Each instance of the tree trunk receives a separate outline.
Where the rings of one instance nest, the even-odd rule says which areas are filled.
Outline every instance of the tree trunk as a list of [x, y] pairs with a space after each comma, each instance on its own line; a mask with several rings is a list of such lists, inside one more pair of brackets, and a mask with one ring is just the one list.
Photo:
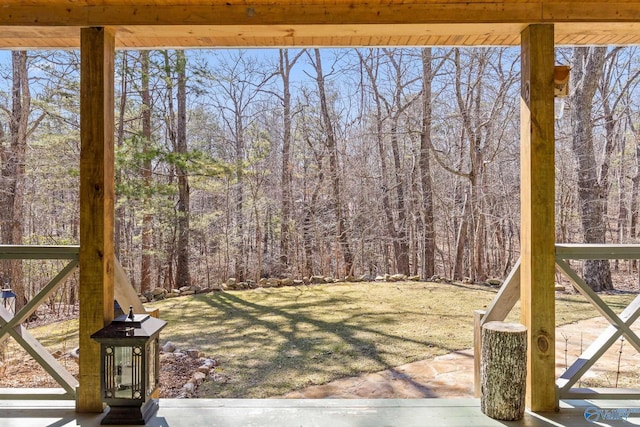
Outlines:
[[281, 206], [282, 218], [280, 248], [280, 257], [281, 267], [284, 269], [288, 267], [289, 259], [290, 233], [290, 218], [291, 214], [290, 210], [291, 198], [291, 168], [290, 164], [291, 158], [290, 148], [291, 144], [291, 127], [292, 123], [291, 112], [291, 97], [289, 81], [290, 66], [288, 54], [288, 50], [280, 49], [280, 73], [283, 85], [283, 137], [282, 160], [281, 183], [282, 187], [281, 192]]
[[422, 277], [427, 280], [435, 274], [435, 232], [432, 179], [431, 178], [430, 156], [432, 120], [432, 83], [434, 76], [432, 68], [432, 48], [426, 48], [422, 49], [423, 83], [422, 126], [420, 138], [420, 179], [422, 190], [423, 251], [422, 252]]
[[[0, 141], [0, 154], [2, 158], [2, 190], [0, 190], [0, 227], [2, 243], [17, 245], [22, 244], [23, 232], [22, 223], [24, 215], [24, 206], [25, 164], [30, 106], [31, 98], [28, 77], [27, 51], [12, 51], [12, 101], [11, 114], [9, 120], [9, 146], [5, 148], [5, 141]], [[23, 281], [23, 273], [22, 260], [10, 260], [8, 270], [3, 280], [2, 286], [9, 285], [16, 295], [16, 302], [15, 307], [16, 313], [26, 302], [26, 292]]]
[[[605, 210], [606, 191], [597, 175], [597, 168], [593, 140], [593, 122], [591, 117], [594, 95], [603, 72], [607, 47], [575, 47], [572, 59], [572, 82], [573, 92], [570, 98], [571, 108], [572, 142], [572, 148], [578, 162], [578, 191], [582, 229], [585, 243], [606, 243]], [[583, 274], [586, 283], [596, 291], [613, 288], [609, 264], [609, 260], [585, 260]]]
[[293, 67], [304, 51], [299, 52], [291, 61], [289, 58], [289, 53], [288, 49], [280, 49], [280, 56], [279, 73], [281, 77], [283, 86], [283, 94], [282, 98], [283, 108], [283, 135], [282, 158], [281, 185], [281, 211], [282, 217], [280, 243], [280, 257], [281, 269], [284, 270], [290, 268], [291, 224], [291, 207], [292, 191], [291, 187], [292, 179], [291, 152], [292, 128], [291, 94], [290, 81], [290, 74]]
[[[373, 55], [373, 51], [370, 51], [370, 58], [364, 58], [359, 50], [357, 52], [360, 58], [361, 64], [364, 68], [369, 78], [374, 97], [375, 109], [376, 144], [380, 162], [380, 177], [381, 201], [384, 219], [388, 235], [392, 242], [396, 256], [396, 263], [395, 270], [398, 271], [397, 256], [400, 252], [397, 233], [390, 198], [390, 190], [388, 180], [388, 168], [386, 156], [386, 150], [384, 142], [384, 121], [382, 103], [382, 98], [379, 92], [377, 83], [378, 65], [378, 57]], [[384, 272], [388, 272], [385, 268]]]
[[150, 60], [148, 51], [140, 51], [141, 74], [141, 85], [140, 94], [142, 102], [142, 124], [143, 152], [142, 179], [145, 190], [143, 198], [143, 209], [141, 245], [141, 266], [140, 291], [143, 295], [147, 292], [151, 290], [151, 280], [152, 274], [151, 270], [152, 258], [151, 254], [153, 242], [152, 225], [153, 218], [151, 206], [152, 166], [152, 161], [150, 153], [150, 148], [152, 136], [151, 123], [151, 98], [149, 84], [149, 70]]
[[524, 415], [527, 366], [527, 330], [523, 325], [493, 321], [486, 323], [482, 329], [481, 372], [481, 411], [488, 416], [495, 419], [511, 421], [522, 419]]
[[[120, 91], [120, 97], [118, 109], [118, 125], [115, 144], [118, 148], [122, 147], [124, 140], [126, 107], [127, 101], [127, 91], [128, 75], [129, 71], [128, 66], [128, 51], [122, 51], [122, 72]], [[122, 261], [123, 229], [123, 225], [125, 221], [125, 205], [117, 202], [118, 194], [116, 194], [114, 221], [114, 250], [115, 258]], [[122, 182], [122, 169], [116, 166], [115, 175], [116, 186]]]
[[[177, 225], [178, 229], [177, 248], [176, 287], [189, 286], [191, 282], [190, 278], [189, 263], [189, 251], [190, 195], [188, 173], [181, 165], [177, 167], [178, 186]], [[176, 63], [178, 79], [177, 84], [177, 102], [178, 106], [177, 127], [177, 137], [176, 152], [186, 157], [188, 151], [186, 133], [186, 57], [183, 49], [177, 52], [177, 59]]]
[[[314, 221], [320, 190], [324, 184], [324, 172], [321, 166], [324, 162], [322, 153], [316, 150], [308, 135], [306, 127], [304, 127], [303, 136], [309, 149], [313, 152], [313, 158], [311, 163], [318, 166], [318, 173], [317, 180], [311, 192], [311, 196], [307, 198], [308, 191], [305, 189], [303, 227], [303, 246], [305, 255], [304, 263], [303, 274], [308, 277], [314, 274], [314, 265], [313, 261], [314, 249], [318, 246], [314, 244]], [[304, 169], [305, 183], [305, 187], [307, 184], [307, 176], [309, 167], [305, 165]]]
[[[637, 235], [637, 229], [639, 209], [638, 205], [640, 197], [640, 144], [636, 144], [635, 153], [635, 170], [632, 179], [632, 185], [630, 205], [630, 211], [631, 215], [630, 224], [630, 229], [629, 234], [631, 239], [634, 239]], [[640, 132], [633, 132], [637, 135], [636, 138], [640, 137]]]
[[394, 162], [395, 181], [394, 185], [396, 189], [398, 219], [397, 236], [397, 240], [394, 244], [397, 273], [406, 275], [410, 275], [409, 250], [409, 246], [407, 234], [408, 223], [407, 218], [405, 194], [405, 184], [402, 176], [402, 172], [398, 142], [398, 115], [392, 118], [391, 137], [391, 144]]
[[[315, 55], [316, 79], [319, 91], [321, 112], [326, 137], [326, 141], [329, 157], [329, 166], [332, 185], [336, 223], [337, 239], [340, 245], [344, 262], [344, 267], [342, 273], [343, 276], [352, 274], [353, 264], [353, 256], [349, 244], [349, 236], [343, 210], [341, 189], [340, 169], [338, 159], [338, 148], [332, 120], [329, 111], [325, 90], [325, 84], [320, 53], [320, 49], [314, 49]], [[335, 274], [340, 275], [339, 270]]]
[[464, 276], [464, 262], [465, 246], [467, 242], [467, 233], [469, 226], [468, 214], [469, 208], [469, 198], [467, 194], [465, 194], [462, 204], [462, 211], [461, 218], [457, 232], [455, 250], [455, 256], [453, 274], [453, 278], [457, 280], [462, 280]]

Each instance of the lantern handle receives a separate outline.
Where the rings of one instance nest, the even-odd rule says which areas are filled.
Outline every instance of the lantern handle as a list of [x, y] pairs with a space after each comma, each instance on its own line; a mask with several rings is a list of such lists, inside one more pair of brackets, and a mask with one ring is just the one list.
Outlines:
[[134, 320], [134, 317], [133, 308], [130, 304], [129, 310], [128, 319], [133, 320]]

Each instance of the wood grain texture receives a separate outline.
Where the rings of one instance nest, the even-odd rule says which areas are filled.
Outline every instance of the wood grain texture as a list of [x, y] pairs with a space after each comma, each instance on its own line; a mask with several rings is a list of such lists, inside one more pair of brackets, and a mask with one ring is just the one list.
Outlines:
[[555, 295], [554, 289], [555, 263], [555, 217], [554, 99], [553, 88], [554, 54], [554, 29], [552, 25], [541, 24], [530, 26], [522, 32], [521, 147], [521, 322], [528, 328], [528, 368], [526, 405], [533, 411], [554, 411], [558, 404], [555, 391]]
[[515, 46], [520, 42], [520, 32], [531, 23], [556, 23], [556, 44], [640, 44], [640, 1], [635, 0], [610, 2], [603, 0], [573, 1], [538, 0], [468, 1], [430, 0], [420, 1], [309, 0], [195, 1], [172, 0], [160, 1], [135, 1], [8, 0], [3, 2], [3, 12], [0, 16], [0, 48], [78, 48], [80, 43], [80, 28], [94, 26], [111, 26], [116, 32], [116, 48], [227, 47], [365, 46], [433, 45], [450, 46], [492, 45]]
[[510, 421], [523, 419], [525, 408], [526, 363], [527, 341], [527, 329], [522, 325], [495, 321], [486, 323], [482, 329], [481, 385], [481, 411], [491, 418]]
[[80, 336], [79, 384], [76, 409], [80, 412], [102, 412], [103, 408], [100, 390], [100, 346], [89, 337], [113, 319], [114, 301], [114, 64], [114, 31], [103, 28], [85, 28], [81, 34], [81, 90], [80, 97], [81, 119], [80, 188], [80, 303], [79, 330]]

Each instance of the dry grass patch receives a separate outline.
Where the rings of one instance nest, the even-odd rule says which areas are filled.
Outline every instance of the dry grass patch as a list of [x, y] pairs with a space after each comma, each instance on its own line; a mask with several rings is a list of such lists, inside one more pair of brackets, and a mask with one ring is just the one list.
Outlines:
[[[216, 381], [208, 381], [199, 388], [199, 397], [256, 398], [273, 397], [314, 384], [323, 384], [336, 379], [381, 370], [472, 346], [472, 311], [487, 306], [495, 296], [496, 290], [482, 286], [410, 282], [406, 283], [355, 283], [234, 291], [165, 300], [154, 304], [168, 324], [161, 334], [162, 342], [171, 341], [182, 349], [195, 348], [221, 361]], [[77, 320], [33, 329], [32, 333], [53, 351], [77, 347]], [[580, 295], [558, 295], [556, 312], [557, 324], [565, 324], [597, 316], [597, 312]], [[629, 303], [634, 295], [602, 295], [617, 313]], [[509, 319], [518, 321], [517, 306]]]
[[[197, 296], [190, 299], [167, 300], [158, 305], [164, 318], [170, 321], [163, 338], [173, 340], [180, 347], [195, 347], [220, 360], [221, 368], [218, 381], [208, 383], [199, 390], [201, 397], [227, 397], [260, 398], [276, 396], [314, 384], [323, 384], [339, 378], [377, 371], [450, 352], [471, 347], [473, 332], [472, 312], [489, 304], [495, 295], [496, 290], [484, 287], [411, 282], [407, 283], [361, 283], [229, 292]], [[557, 317], [559, 325], [597, 316], [596, 311], [578, 295], [559, 296], [557, 303]], [[631, 300], [630, 295], [604, 296], [618, 312]], [[517, 308], [512, 315], [513, 321], [518, 319]]]

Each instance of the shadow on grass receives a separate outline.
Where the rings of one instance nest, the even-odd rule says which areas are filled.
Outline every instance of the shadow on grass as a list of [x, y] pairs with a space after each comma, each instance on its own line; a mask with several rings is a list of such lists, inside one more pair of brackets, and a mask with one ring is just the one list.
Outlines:
[[[386, 328], [375, 329], [369, 325], [394, 326], [399, 316], [407, 318], [425, 314], [409, 310], [389, 311], [366, 310], [357, 305], [350, 306], [355, 300], [347, 296], [336, 295], [274, 307], [273, 301], [264, 304], [246, 300], [233, 293], [217, 293], [208, 295], [200, 295], [193, 298], [195, 305], [180, 315], [180, 323], [190, 324], [191, 328], [176, 327], [171, 334], [208, 353], [218, 355], [222, 360], [221, 380], [203, 388], [204, 397], [266, 397], [275, 396], [313, 384], [319, 384], [346, 376], [390, 368], [404, 362], [396, 353], [411, 345], [427, 356], [457, 350], [440, 342], [418, 339], [396, 333]], [[445, 317], [458, 317], [451, 313]], [[202, 312], [206, 304], [206, 314]]]

